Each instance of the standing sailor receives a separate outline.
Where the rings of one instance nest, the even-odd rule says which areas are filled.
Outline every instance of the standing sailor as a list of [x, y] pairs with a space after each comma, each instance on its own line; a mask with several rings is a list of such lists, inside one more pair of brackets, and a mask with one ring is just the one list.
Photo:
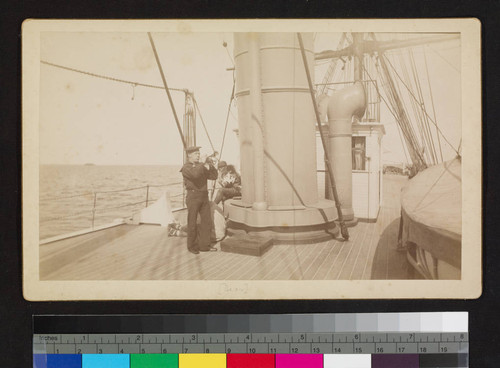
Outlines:
[[[201, 251], [215, 251], [217, 248], [211, 247], [210, 238], [212, 223], [210, 212], [210, 206], [208, 196], [207, 179], [216, 180], [218, 175], [214, 160], [209, 157], [206, 162], [200, 163], [200, 147], [196, 146], [190, 146], [185, 149], [188, 162], [183, 166], [181, 170], [184, 180], [185, 188], [187, 192], [186, 203], [188, 211], [188, 225], [187, 248], [190, 253], [197, 254]], [[198, 229], [197, 222], [198, 213], [200, 214], [201, 222]]]

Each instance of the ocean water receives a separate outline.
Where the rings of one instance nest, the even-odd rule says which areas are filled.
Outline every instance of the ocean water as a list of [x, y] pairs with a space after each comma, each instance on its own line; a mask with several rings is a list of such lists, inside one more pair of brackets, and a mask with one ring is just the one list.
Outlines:
[[180, 166], [158, 166], [152, 165], [134, 166], [64, 165], [40, 165], [40, 239], [42, 239], [91, 227], [93, 222], [97, 226], [109, 223], [118, 218], [129, 217], [146, 206], [147, 197], [149, 206], [166, 191], [169, 191], [173, 208], [183, 206], [182, 187], [182, 177], [179, 171]]

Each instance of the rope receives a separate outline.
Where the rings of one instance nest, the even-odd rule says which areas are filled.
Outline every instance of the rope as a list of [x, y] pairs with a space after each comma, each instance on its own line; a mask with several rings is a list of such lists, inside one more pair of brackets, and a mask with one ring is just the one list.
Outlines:
[[[229, 117], [231, 110], [231, 105], [234, 98], [235, 88], [235, 84], [234, 71], [233, 74], [233, 85], [230, 100], [228, 106], [228, 110], [227, 112], [225, 125], [223, 135], [220, 152], [219, 155], [219, 163], [222, 159], [222, 156], [225, 140], [227, 129], [229, 118]], [[217, 180], [214, 180], [210, 199], [212, 200], [214, 196]]]
[[[375, 85], [378, 94], [381, 98], [388, 108], [389, 112], [393, 115], [406, 140], [407, 144], [407, 149], [413, 148], [410, 154], [413, 153], [416, 161], [414, 161], [412, 155], [412, 160], [413, 164], [420, 168], [421, 165], [425, 166], [419, 154], [415, 149], [415, 143], [411, 128], [407, 123], [407, 118], [404, 110], [400, 111], [401, 115], [400, 115], [394, 110], [398, 104], [396, 100], [395, 90], [392, 90], [395, 88], [390, 82], [389, 76], [379, 73], [385, 80], [385, 84], [389, 90], [388, 97], [393, 100], [390, 105], [380, 92], [378, 85]], [[370, 74], [363, 64], [363, 67], [369, 78], [372, 79]], [[404, 107], [400, 106], [400, 110]], [[388, 72], [385, 68], [384, 70]]]
[[424, 158], [416, 135], [407, 114], [405, 105], [401, 98], [402, 94], [398, 89], [400, 85], [396, 85], [390, 73], [384, 58], [383, 57], [379, 59], [380, 61], [380, 67], [383, 68], [383, 75], [386, 80], [389, 95], [396, 110], [398, 116], [397, 121], [399, 123], [406, 140], [409, 150], [411, 147], [410, 156], [412, 156], [412, 161], [419, 171], [427, 166]]
[[88, 192], [86, 193], [78, 194], [69, 196], [53, 197], [44, 198], [40, 198], [40, 201], [50, 201], [55, 200], [68, 199], [77, 197], [88, 196], [93, 196], [94, 194], [94, 192]]
[[184, 183], [182, 182], [176, 182], [174, 183], [165, 184], [155, 185], [147, 185], [151, 188], [152, 187], [166, 187], [176, 185], [180, 185]]
[[[429, 152], [435, 165], [438, 161], [437, 159], [437, 155], [432, 134], [429, 123], [429, 118], [426, 114], [422, 119], [425, 129], [426, 137], [428, 142]], [[411, 57], [412, 64], [414, 71], [414, 75], [415, 81], [421, 102], [422, 111], [426, 111], [425, 104], [425, 100], [423, 94], [421, 85], [420, 80], [418, 77], [418, 69], [414, 57], [413, 49], [408, 49]]]
[[198, 112], [201, 119], [202, 125], [203, 127], [210, 144], [213, 152], [215, 152], [215, 148], [213, 144], [209, 134], [206, 126], [202, 115], [198, 105], [197, 100], [196, 100], [193, 95], [193, 99], [195, 107]]
[[183, 184], [183, 182], [174, 182], [174, 183], [154, 185], [149, 185], [138, 187], [129, 188], [113, 190], [105, 191], [87, 192], [85, 193], [68, 196], [51, 197], [47, 198], [39, 199], [42, 201], [49, 201], [67, 199], [76, 198], [74, 197], [92, 196], [95, 194], [100, 194], [113, 193], [143, 189], [148, 187], [166, 187]]
[[224, 146], [227, 129], [229, 119], [229, 115], [231, 110], [231, 105], [234, 98], [235, 89], [235, 85], [234, 72], [233, 74], [233, 85], [230, 100], [228, 106], [228, 110], [227, 112], [225, 126], [222, 140], [220, 152], [220, 156], [219, 154], [220, 159], [222, 159], [222, 154]]
[[[430, 82], [428, 67], [427, 62], [426, 50], [425, 47], [423, 47], [426, 72], [428, 83], [429, 92], [430, 94], [432, 107], [434, 120], [437, 122], [436, 115], [435, 106], [434, 104], [432, 90]], [[441, 162], [443, 162], [443, 156], [442, 151], [441, 142], [438, 130], [436, 128], [436, 132], [440, 154]]]
[[141, 189], [147, 188], [147, 184], [146, 186], [137, 187], [122, 189], [113, 190], [105, 191], [97, 191], [93, 193], [100, 194], [111, 193], [115, 193], [123, 191], [129, 191]]
[[326, 145], [326, 140], [321, 126], [321, 122], [313, 90], [312, 80], [310, 75], [306, 56], [302, 38], [301, 34], [297, 32], [297, 35], [301, 51], [302, 58], [305, 71], [308, 82], [309, 89], [316, 118], [316, 122], [318, 126], [323, 147], [325, 156], [325, 162], [329, 177], [331, 190], [333, 195], [337, 211], [338, 217], [340, 224], [342, 237], [348, 242], [349, 236], [348, 230], [344, 221], [340, 201], [338, 197], [335, 180], [332, 169], [331, 163]]
[[[147, 84], [133, 81], [125, 80], [98, 74], [77, 69], [64, 66], [41, 60], [40, 62], [43, 64], [62, 69], [82, 74], [102, 79], [116, 82], [123, 83], [135, 86], [139, 86], [158, 89], [164, 89], [164, 87], [162, 86]], [[187, 93], [187, 89], [169, 88], [169, 90]]]
[[[43, 223], [53, 221], [63, 220], [67, 218], [75, 217], [80, 216], [90, 216], [91, 214], [84, 215], [84, 213], [80, 213], [75, 213], [67, 215], [56, 217], [49, 218], [40, 220], [40, 223]], [[91, 209], [90, 212], [92, 212]]]
[[[424, 110], [424, 113], [428, 116], [430, 120], [436, 127], [436, 128], [443, 138], [457, 154], [459, 154], [457, 150], [454, 147], [448, 140], [444, 135], [437, 125], [435, 121], [428, 115], [427, 111]], [[408, 90], [411, 96], [418, 101], [414, 95], [408, 87], [401, 78], [390, 61], [386, 56], [385, 58], [391, 67], [394, 71], [395, 73], [402, 82], [403, 84]]]
[[418, 95], [418, 99], [411, 99], [412, 104], [414, 111], [415, 120], [418, 125], [418, 131], [420, 132], [421, 140], [421, 144], [424, 150], [423, 154], [425, 155], [427, 162], [433, 161], [431, 152], [429, 148], [429, 144], [425, 122], [425, 117], [422, 113], [423, 106], [417, 81], [416, 72], [414, 66], [413, 60], [409, 51], [407, 51], [413, 79], [411, 79], [408, 72], [406, 68], [406, 64], [404, 64], [406, 73], [406, 85], [411, 87], [417, 90]]
[[146, 201], [146, 200], [138, 202], [132, 203], [130, 203], [113, 207], [102, 208], [98, 209], [101, 211], [99, 212], [107, 211], [120, 208], [126, 207], [133, 206], [145, 203]]
[[[322, 82], [322, 87], [317, 89], [316, 93], [316, 97], [318, 97], [322, 94], [324, 94], [327, 88], [326, 83], [330, 82], [334, 76], [337, 68], [336, 68], [338, 60], [339, 59], [333, 59], [325, 61], [330, 64], [329, 65], [327, 71], [324, 76]], [[346, 32], [344, 32], [341, 37], [337, 46], [338, 51], [343, 44], [346, 39]], [[322, 65], [324, 64], [320, 64], [316, 63], [316, 65]]]
[[175, 120], [178, 130], [183, 145], [183, 149], [187, 147], [184, 135], [183, 134], [182, 129], [179, 122], [175, 108], [167, 83], [161, 64], [152, 36], [150, 32], [147, 32], [148, 36], [157, 64], [163, 83], [165, 91], [166, 91], [167, 95]]
[[460, 70], [453, 65], [439, 53], [434, 49], [428, 45], [426, 45], [427, 47], [433, 51], [443, 60], [455, 70], [459, 73], [460, 73]]

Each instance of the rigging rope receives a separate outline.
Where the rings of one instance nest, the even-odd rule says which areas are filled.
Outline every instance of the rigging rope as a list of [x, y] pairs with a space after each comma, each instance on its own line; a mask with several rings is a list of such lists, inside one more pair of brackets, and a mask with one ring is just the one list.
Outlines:
[[415, 136], [415, 134], [411, 126], [404, 106], [394, 84], [383, 58], [379, 58], [380, 63], [379, 67], [383, 68], [384, 73], [378, 73], [382, 75], [385, 81], [385, 87], [387, 90], [387, 95], [390, 99], [394, 110], [394, 115], [406, 140], [407, 146], [413, 163], [417, 169], [419, 171], [427, 167], [424, 159], [419, 151], [419, 146]]
[[[406, 146], [402, 135], [401, 128], [399, 124], [397, 124], [397, 119], [391, 108], [381, 94], [378, 88], [378, 84], [376, 82], [381, 75], [380, 75], [377, 63], [372, 62], [373, 68], [377, 74], [377, 79], [373, 80], [373, 79], [368, 71], [365, 67], [365, 65], [371, 65], [368, 63], [363, 64], [363, 68], [367, 75], [369, 79], [375, 82], [373, 83], [376, 93], [379, 97], [378, 103], [380, 103], [380, 99], [382, 99], [388, 109], [395, 118], [396, 122], [395, 123], [397, 127], [396, 129], [398, 133], [407, 164], [411, 162], [408, 156], [407, 150], [409, 149]], [[380, 117], [377, 113], [377, 115], [380, 120]], [[374, 36], [371, 37], [374, 39]], [[368, 58], [371, 60], [371, 57]]]
[[183, 132], [179, 122], [175, 108], [167, 83], [161, 64], [152, 36], [150, 32], [147, 33], [153, 51], [158, 68], [163, 82], [164, 88], [167, 94], [168, 99], [172, 110], [178, 130], [184, 149], [188, 147], [187, 146]]
[[213, 152], [215, 152], [215, 148], [213, 144], [209, 134], [206, 126], [202, 115], [196, 99], [195, 99], [193, 95], [194, 106], [195, 105], [197, 111], [201, 119], [202, 125], [206, 134], [210, 144]]
[[431, 45], [426, 45], [427, 47], [433, 51], [443, 60], [455, 70], [459, 73], [460, 73], [460, 70], [453, 65], [445, 58], [433, 48], [429, 46]]
[[330, 182], [330, 186], [334, 199], [336, 207], [342, 235], [346, 242], [349, 238], [349, 233], [346, 225], [344, 221], [343, 215], [340, 202], [337, 191], [336, 184], [332, 169], [331, 162], [329, 158], [326, 141], [321, 125], [321, 120], [319, 115], [318, 106], [315, 99], [311, 77], [309, 71], [306, 55], [301, 34], [297, 32], [297, 35], [301, 51], [302, 58], [306, 75], [308, 82], [309, 90], [313, 105], [317, 124], [321, 139], [325, 156], [325, 164]]
[[[125, 80], [98, 74], [73, 68], [41, 60], [40, 62], [43, 64], [62, 69], [94, 77], [106, 80], [122, 83], [128, 84], [134, 86], [139, 86], [158, 89], [164, 89], [164, 86], [154, 85], [133, 81]], [[186, 93], [188, 89], [169, 88], [169, 90], [174, 91], [182, 92]]]
[[[338, 59], [332, 58], [334, 59], [328, 60], [325, 61], [330, 64], [329, 65], [327, 70], [323, 78], [322, 83], [322, 87], [318, 88], [316, 92], [316, 97], [317, 99], [320, 95], [324, 94], [327, 89], [326, 83], [330, 82], [334, 76], [337, 69], [337, 65]], [[339, 50], [343, 45], [346, 39], [346, 32], [344, 32], [341, 37], [337, 46], [337, 50]], [[322, 64], [315, 64], [318, 65], [324, 65]]]
[[421, 85], [420, 80], [418, 77], [418, 69], [415, 60], [414, 56], [413, 49], [409, 49], [408, 52], [410, 54], [410, 58], [412, 62], [413, 74], [414, 74], [415, 82], [420, 99], [421, 108], [422, 124], [425, 128], [424, 131], [427, 141], [427, 145], [429, 149], [429, 154], [432, 159], [434, 164], [438, 163], [436, 151], [435, 147], [434, 142], [430, 128], [429, 119], [427, 115], [423, 115], [422, 112], [426, 111], [425, 104], [425, 100], [423, 94]]
[[[426, 158], [427, 162], [431, 161], [430, 153], [428, 148], [423, 119], [421, 108], [421, 101], [417, 99], [410, 99], [413, 110], [416, 126], [417, 124], [417, 131], [420, 132], [420, 140], [421, 146], [418, 148], [422, 150], [423, 154]], [[415, 79], [415, 73], [409, 52], [407, 51], [408, 58], [410, 59], [409, 61], [405, 60], [402, 62], [400, 58], [401, 66], [402, 64], [403, 76], [405, 77], [406, 85], [411, 86], [411, 88], [418, 88], [414, 85]], [[411, 79], [408, 70], [407, 66], [407, 62], [412, 68], [412, 72], [414, 79]], [[400, 95], [402, 95], [401, 89], [399, 91]], [[410, 125], [412, 122], [410, 119]]]
[[[431, 101], [433, 112], [433, 116], [437, 124], [436, 114], [432, 91], [429, 75], [428, 67], [427, 62], [426, 49], [427, 48], [423, 47], [426, 72], [427, 77], [428, 85]], [[436, 128], [436, 135], [438, 140], [438, 144], [440, 153], [441, 162], [443, 162], [443, 156], [442, 152], [441, 141], [438, 130]]]
[[[411, 121], [407, 115], [404, 122], [407, 127], [406, 129], [410, 132], [409, 133], [413, 140], [413, 144], [416, 148], [419, 153], [426, 152], [424, 148], [425, 143], [424, 140], [421, 126], [418, 127], [418, 131], [420, 132], [420, 144], [416, 133], [412, 126]], [[407, 101], [404, 100], [402, 91], [399, 84], [395, 84], [397, 90], [396, 92], [397, 96], [402, 96], [401, 100], [405, 112], [409, 111], [407, 104]], [[409, 80], [408, 72], [406, 66], [406, 61], [402, 62], [402, 52], [401, 49], [398, 53], [400, 58], [400, 63], [407, 80]], [[414, 100], [410, 99], [410, 103], [412, 108], [415, 119], [419, 119], [418, 111], [417, 111]], [[416, 120], [416, 124], [421, 124], [421, 120]]]
[[233, 75], [233, 85], [230, 100], [228, 106], [228, 110], [227, 112], [225, 126], [222, 140], [219, 158], [222, 159], [222, 155], [225, 141], [226, 134], [229, 118], [229, 113], [230, 115], [232, 101], [234, 100], [235, 94], [235, 83], [234, 72]]
[[[436, 127], [436, 128], [439, 132], [443, 138], [457, 154], [459, 154], [457, 150], [449, 141], [439, 128], [436, 123], [428, 114], [424, 109], [424, 113], [428, 116], [430, 120]], [[407, 85], [402, 80], [400, 76], [397, 72], [394, 67], [388, 59], [387, 57], [381, 56], [383, 57], [387, 60], [389, 64], [394, 71], [395, 73], [402, 82], [403, 84], [408, 90], [413, 98], [416, 99], [416, 98], [413, 94], [409, 89]]]
[[[230, 100], [228, 105], [228, 109], [226, 117], [226, 119], [223, 136], [221, 146], [221, 148], [219, 152], [219, 163], [222, 159], [222, 156], [225, 140], [229, 117], [231, 110], [231, 106], [233, 99], [234, 101], [235, 93], [235, 84], [234, 71], [233, 74], [233, 85]], [[215, 193], [215, 189], [217, 181], [215, 180], [213, 184], [211, 196], [211, 200], [212, 200]]]
[[146, 187], [154, 188], [167, 187], [171, 186], [180, 185], [184, 182], [174, 182], [167, 184], [150, 184], [138, 187], [133, 187], [121, 189], [104, 191], [100, 191], [86, 192], [78, 194], [66, 196], [56, 196], [44, 198], [41, 198], [40, 201], [49, 201], [69, 199], [79, 197], [87, 197], [92, 196], [95, 194], [102, 194], [117, 193], [136, 190], [143, 189], [148, 188]]

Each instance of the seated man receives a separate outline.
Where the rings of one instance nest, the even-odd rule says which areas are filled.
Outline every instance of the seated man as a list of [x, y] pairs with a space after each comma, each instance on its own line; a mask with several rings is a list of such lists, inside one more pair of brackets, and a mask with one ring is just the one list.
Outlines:
[[225, 161], [221, 161], [218, 168], [219, 170], [219, 183], [221, 187], [218, 191], [214, 201], [217, 204], [228, 199], [230, 199], [237, 196], [241, 196], [241, 177], [237, 172], [233, 165], [227, 165]]

